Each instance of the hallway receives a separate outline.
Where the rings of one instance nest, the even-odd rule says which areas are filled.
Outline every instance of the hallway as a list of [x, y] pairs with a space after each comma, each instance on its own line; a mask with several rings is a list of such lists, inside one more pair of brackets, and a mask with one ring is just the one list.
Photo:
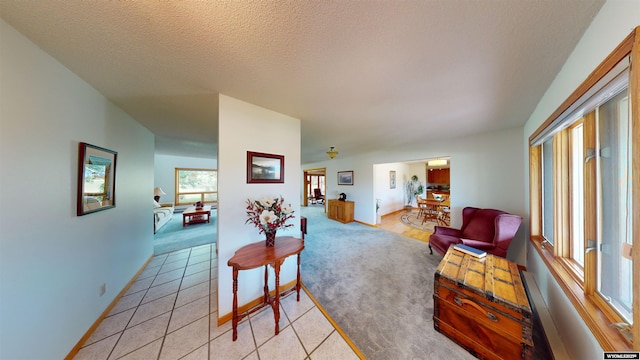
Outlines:
[[218, 327], [217, 292], [217, 260], [214, 243], [155, 256], [125, 294], [96, 329], [73, 359], [189, 359], [193, 360], [236, 359], [262, 360], [269, 359], [297, 360], [314, 359], [359, 359], [333, 324], [305, 291], [301, 291], [301, 300], [296, 302], [295, 292], [281, 299], [280, 335], [274, 336], [273, 312], [268, 306], [244, 319], [238, 324], [238, 341], [232, 342], [231, 320]]

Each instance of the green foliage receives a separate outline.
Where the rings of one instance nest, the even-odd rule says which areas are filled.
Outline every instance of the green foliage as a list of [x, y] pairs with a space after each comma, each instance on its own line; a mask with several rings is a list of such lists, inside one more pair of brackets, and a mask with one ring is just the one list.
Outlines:
[[411, 206], [413, 201], [418, 194], [422, 194], [424, 190], [424, 186], [420, 181], [417, 175], [413, 175], [409, 181], [405, 185], [406, 194], [407, 198], [407, 206]]

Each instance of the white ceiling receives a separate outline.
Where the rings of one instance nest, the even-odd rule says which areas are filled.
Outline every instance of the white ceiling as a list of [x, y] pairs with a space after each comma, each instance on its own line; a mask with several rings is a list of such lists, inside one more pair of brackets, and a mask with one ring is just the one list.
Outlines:
[[523, 125], [605, 0], [457, 0], [385, 1], [112, 1], [49, 0], [29, 1], [0, 0], [0, 16], [156, 134], [156, 153], [198, 156], [217, 154], [217, 94], [220, 93], [301, 119], [303, 164], [327, 159], [325, 152], [334, 145], [342, 157], [369, 151], [410, 147], [416, 143]]

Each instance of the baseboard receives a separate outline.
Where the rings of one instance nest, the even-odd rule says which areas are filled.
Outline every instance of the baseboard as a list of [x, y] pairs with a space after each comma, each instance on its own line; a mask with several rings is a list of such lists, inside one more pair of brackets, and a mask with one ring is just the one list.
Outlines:
[[332, 318], [312, 294], [304, 284], [301, 284], [302, 287], [306, 293], [309, 298], [313, 301], [316, 306], [332, 325], [338, 333], [347, 343], [360, 359], [366, 359], [359, 349], [357, 347], [350, 339], [346, 334]]
[[[240, 314], [245, 312], [255, 307], [263, 302], [263, 297], [261, 296], [245, 304], [238, 307], [238, 313]], [[219, 317], [217, 322], [218, 326], [222, 325], [228, 321], [232, 320], [233, 316], [232, 312], [223, 315]], [[285, 284], [279, 286], [279, 290], [280, 288], [280, 293], [295, 286], [297, 281], [296, 279], [295, 279]], [[270, 291], [270, 295], [275, 297], [275, 289]]]
[[[365, 359], [364, 355], [361, 352], [338, 325], [330, 316], [327, 312], [315, 298], [304, 284], [301, 284], [301, 288], [314, 303], [336, 330], [339, 334], [351, 348], [360, 359]], [[247, 311], [263, 302], [263, 298], [260, 297], [238, 308], [238, 312], [241, 313]], [[232, 313], [228, 313], [218, 319], [218, 327], [228, 321], [232, 320]], [[280, 286], [281, 292], [296, 285], [296, 279], [284, 285]], [[275, 293], [275, 289], [269, 292], [273, 296]], [[294, 296], [293, 294], [288, 296]]]
[[533, 307], [535, 309], [541, 323], [547, 344], [554, 359], [569, 359], [568, 354], [551, 316], [548, 308], [543, 298], [532, 273], [524, 271], [522, 272], [526, 285], [526, 289]]
[[69, 360], [73, 359], [77, 354], [80, 349], [93, 333], [97, 328], [103, 320], [110, 312], [115, 306], [121, 298], [128, 290], [139, 276], [144, 270], [149, 263], [154, 257], [153, 253], [133, 277], [125, 286], [103, 312], [87, 331], [81, 338], [64, 359]]
[[354, 220], [354, 222], [367, 226], [376, 228], [377, 226], [378, 225], [372, 224], [371, 224], [357, 220]]
[[[403, 208], [381, 215], [381, 217], [385, 217], [398, 214], [399, 213], [408, 213], [411, 211], [407, 211], [406, 208], [403, 207]], [[411, 210], [412, 211], [416, 210], [416, 211], [420, 209], [412, 207]]]

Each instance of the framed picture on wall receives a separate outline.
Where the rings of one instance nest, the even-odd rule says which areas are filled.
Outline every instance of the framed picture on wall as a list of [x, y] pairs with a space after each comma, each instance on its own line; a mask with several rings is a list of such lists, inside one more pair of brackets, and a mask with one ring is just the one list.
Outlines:
[[115, 207], [115, 193], [117, 152], [82, 142], [79, 145], [78, 189], [77, 198], [77, 216], [81, 216]]
[[340, 171], [336, 174], [338, 174], [338, 185], [353, 185], [354, 178], [353, 171]]
[[396, 171], [390, 171], [390, 189], [395, 189], [396, 187]]
[[247, 183], [284, 183], [284, 156], [271, 154], [262, 153], [247, 151]]

